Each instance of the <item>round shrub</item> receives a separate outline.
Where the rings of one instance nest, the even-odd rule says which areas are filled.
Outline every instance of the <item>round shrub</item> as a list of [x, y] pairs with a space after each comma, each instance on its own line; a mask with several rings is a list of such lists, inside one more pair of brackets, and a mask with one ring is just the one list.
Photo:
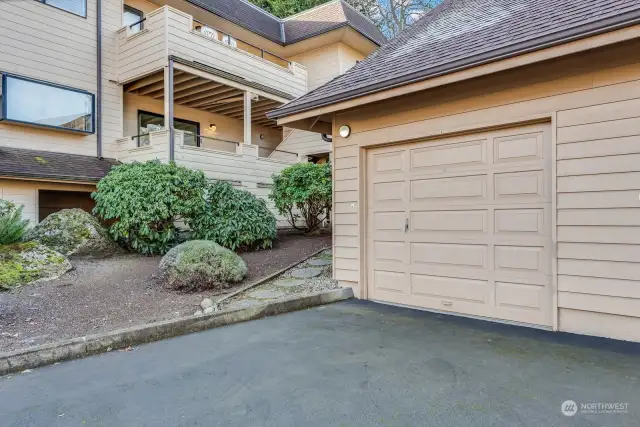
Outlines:
[[23, 206], [17, 206], [13, 203], [5, 200], [0, 199], [0, 245], [15, 243], [21, 241], [28, 228], [29, 221], [22, 219]]
[[277, 234], [275, 218], [263, 200], [246, 191], [235, 189], [229, 182], [216, 182], [208, 187], [204, 209], [189, 222], [192, 232], [192, 237], [196, 239], [210, 240], [232, 250], [242, 249], [265, 248], [270, 248]]
[[117, 220], [110, 228], [110, 232], [113, 237], [131, 250], [146, 254], [164, 254], [179, 241], [179, 230], [176, 225], [177, 221], [188, 220], [193, 214], [202, 210], [204, 205], [204, 191], [207, 185], [207, 180], [202, 172], [178, 166], [174, 163], [164, 164], [157, 161], [150, 161], [145, 163], [133, 163], [116, 166], [98, 183], [96, 192], [91, 195], [96, 201], [94, 213], [105, 219], [113, 219]]
[[274, 182], [269, 198], [274, 202], [278, 212], [286, 218], [293, 228], [310, 232], [317, 230], [325, 219], [329, 216], [332, 202], [332, 187], [331, 164], [297, 163], [282, 170], [280, 174], [273, 175]]
[[94, 216], [82, 210], [83, 209], [64, 209], [48, 216], [26, 234], [25, 240], [33, 240], [65, 255], [81, 255], [104, 256], [113, 255], [121, 250], [116, 243], [112, 240], [107, 231]]
[[193, 240], [181, 244], [171, 249], [162, 259], [160, 263], [160, 268], [163, 280], [167, 286], [173, 289], [183, 291], [220, 290], [228, 288], [233, 284], [241, 281], [247, 273], [247, 266], [243, 259], [234, 252], [211, 241], [201, 240]]

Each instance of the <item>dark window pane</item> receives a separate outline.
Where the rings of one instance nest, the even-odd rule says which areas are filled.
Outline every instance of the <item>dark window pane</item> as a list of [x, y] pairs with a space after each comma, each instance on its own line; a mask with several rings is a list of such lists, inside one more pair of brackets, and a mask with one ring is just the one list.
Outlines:
[[123, 16], [123, 24], [128, 27], [133, 24], [138, 23], [132, 27], [131, 26], [131, 31], [134, 32], [140, 31], [143, 27], [143, 23], [138, 21], [143, 20], [143, 13], [140, 11], [131, 7], [125, 5]]
[[86, 132], [93, 132], [93, 98], [91, 94], [22, 79], [11, 76], [6, 76], [6, 104], [5, 119], [11, 120]]
[[[164, 116], [143, 112], [139, 112], [139, 134], [142, 135], [155, 131], [162, 130], [164, 129]], [[194, 122], [174, 118], [174, 129], [185, 132], [184, 139], [185, 145], [197, 146], [197, 136], [199, 133], [199, 124]], [[138, 145], [146, 145], [142, 143]]]
[[44, 0], [44, 4], [45, 3], [50, 5], [84, 17], [86, 17], [86, 0]]

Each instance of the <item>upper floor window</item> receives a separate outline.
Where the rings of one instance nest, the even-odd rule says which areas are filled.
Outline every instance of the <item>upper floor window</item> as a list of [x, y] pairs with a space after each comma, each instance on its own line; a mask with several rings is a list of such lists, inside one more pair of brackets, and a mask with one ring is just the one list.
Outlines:
[[36, 0], [38, 1], [66, 11], [86, 18], [87, 14], [87, 0]]
[[85, 133], [94, 133], [94, 97], [91, 93], [79, 90], [46, 83], [22, 77], [7, 74], [3, 74], [1, 97], [2, 103], [0, 119], [13, 122]]
[[131, 32], [136, 32], [140, 31], [143, 27], [143, 23], [142, 21], [144, 16], [143, 12], [127, 5], [124, 5], [123, 20], [124, 26], [130, 27]]
[[223, 34], [223, 35], [222, 39], [223, 43], [227, 44], [233, 47], [237, 47], [237, 43], [236, 39], [231, 36], [227, 34]]

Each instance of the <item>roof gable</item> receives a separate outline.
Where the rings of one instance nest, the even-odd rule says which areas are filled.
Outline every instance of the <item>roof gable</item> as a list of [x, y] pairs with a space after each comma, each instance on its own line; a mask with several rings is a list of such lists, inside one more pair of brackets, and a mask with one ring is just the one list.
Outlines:
[[555, 44], [640, 22], [640, 0], [445, 0], [442, 4], [430, 12], [417, 22], [343, 75], [270, 113], [269, 117], [280, 117], [397, 86], [450, 72]]

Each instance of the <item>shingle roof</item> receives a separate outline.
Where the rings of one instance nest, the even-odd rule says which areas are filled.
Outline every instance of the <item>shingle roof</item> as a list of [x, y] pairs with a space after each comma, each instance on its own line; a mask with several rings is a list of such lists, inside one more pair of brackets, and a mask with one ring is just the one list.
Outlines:
[[640, 0], [445, 0], [442, 4], [427, 14], [417, 22], [343, 75], [268, 114], [272, 118], [285, 116], [352, 98], [440, 75], [510, 56], [640, 22]]
[[81, 182], [97, 182], [107, 174], [112, 167], [120, 163], [113, 159], [100, 159], [96, 157], [35, 150], [31, 150], [7, 147], [0, 147], [0, 176], [11, 177], [46, 179]]
[[348, 25], [380, 46], [387, 40], [384, 36], [372, 22], [341, 0], [334, 0], [283, 20], [261, 9], [245, 0], [186, 0], [189, 2], [279, 44], [288, 45]]

